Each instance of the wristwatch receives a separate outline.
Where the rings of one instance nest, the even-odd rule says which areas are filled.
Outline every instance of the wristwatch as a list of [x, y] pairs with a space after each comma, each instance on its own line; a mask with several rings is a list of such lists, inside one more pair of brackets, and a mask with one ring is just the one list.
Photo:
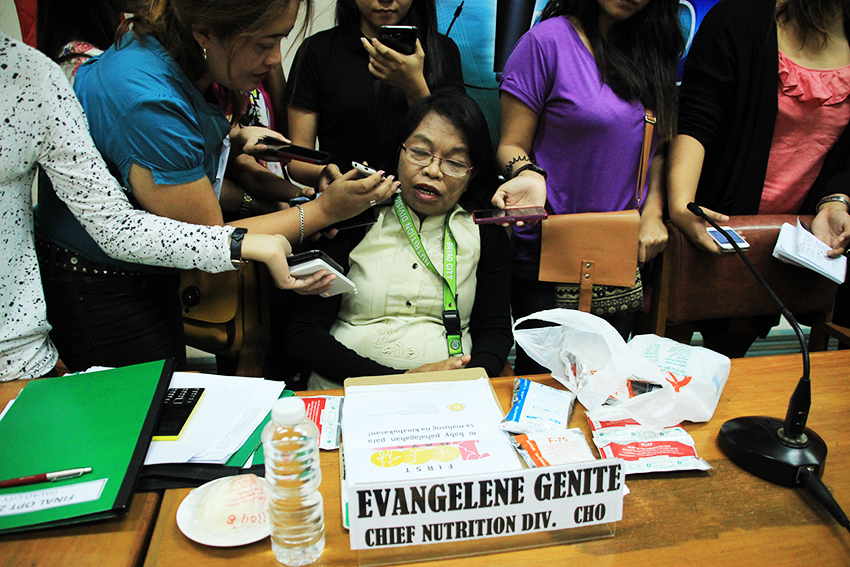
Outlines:
[[253, 202], [253, 198], [251, 194], [246, 191], [243, 194], [243, 198], [238, 213], [239, 218], [245, 218], [249, 216]]
[[248, 263], [248, 260], [244, 260], [242, 257], [242, 245], [244, 236], [247, 232], [247, 228], [235, 228], [231, 234], [230, 239], [230, 244], [231, 262], [237, 270], [242, 264]]
[[824, 197], [817, 203], [815, 211], [817, 215], [820, 210], [821, 206], [827, 203], [832, 202], [840, 202], [845, 205], [850, 213], [850, 202], [847, 198], [842, 195], [837, 194]]
[[548, 175], [544, 169], [537, 165], [533, 163], [527, 163], [521, 167], [514, 173], [512, 178], [516, 178], [522, 171], [529, 170], [535, 172], [541, 175], [545, 179], [547, 179]]

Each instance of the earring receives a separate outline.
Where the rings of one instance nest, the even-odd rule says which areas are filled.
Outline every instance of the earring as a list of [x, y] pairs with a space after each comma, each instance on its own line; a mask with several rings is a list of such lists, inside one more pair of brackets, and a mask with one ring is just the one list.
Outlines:
[[207, 59], [207, 49], [202, 47], [203, 53], [203, 57], [206, 62]]

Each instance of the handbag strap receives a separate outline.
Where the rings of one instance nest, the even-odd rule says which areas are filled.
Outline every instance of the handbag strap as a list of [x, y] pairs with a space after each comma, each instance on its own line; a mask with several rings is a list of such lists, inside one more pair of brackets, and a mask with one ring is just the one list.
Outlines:
[[636, 191], [636, 208], [639, 208], [642, 199], [649, 163], [653, 130], [657, 119], [651, 109], [645, 108], [645, 123], [644, 134], [640, 157], [638, 173], [638, 179]]

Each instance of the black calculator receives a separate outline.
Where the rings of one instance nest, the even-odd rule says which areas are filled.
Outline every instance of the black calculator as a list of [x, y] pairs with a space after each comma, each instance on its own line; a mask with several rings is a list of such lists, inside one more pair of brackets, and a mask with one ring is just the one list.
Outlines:
[[169, 441], [178, 439], [185, 425], [191, 416], [204, 392], [204, 388], [169, 388], [164, 401], [160, 416], [154, 431], [153, 441]]

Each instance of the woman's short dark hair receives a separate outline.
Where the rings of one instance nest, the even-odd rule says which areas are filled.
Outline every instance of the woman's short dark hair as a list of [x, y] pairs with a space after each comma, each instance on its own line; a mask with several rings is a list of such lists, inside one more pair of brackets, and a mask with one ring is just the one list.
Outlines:
[[670, 140], [676, 131], [676, 76], [678, 63], [684, 51], [685, 43], [679, 15], [679, 0], [650, 0], [644, 8], [626, 20], [615, 24], [604, 38], [598, 26], [600, 10], [598, 0], [549, 0], [541, 14], [541, 21], [555, 16], [572, 16], [578, 19], [593, 49], [597, 67], [604, 82], [623, 100], [637, 100], [654, 111], [658, 120], [657, 129], [662, 139]]
[[396, 169], [401, 144], [405, 142], [421, 123], [429, 113], [435, 113], [450, 122], [462, 135], [469, 154], [474, 175], [460, 200], [461, 206], [468, 211], [487, 208], [492, 208], [490, 201], [498, 186], [499, 169], [488, 126], [483, 113], [477, 103], [461, 89], [456, 87], [447, 87], [419, 100], [412, 105], [401, 124], [393, 145], [387, 150], [385, 161], [387, 171], [392, 171]]

